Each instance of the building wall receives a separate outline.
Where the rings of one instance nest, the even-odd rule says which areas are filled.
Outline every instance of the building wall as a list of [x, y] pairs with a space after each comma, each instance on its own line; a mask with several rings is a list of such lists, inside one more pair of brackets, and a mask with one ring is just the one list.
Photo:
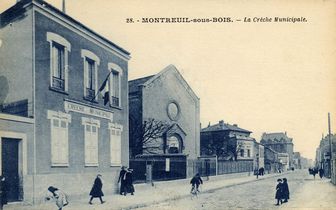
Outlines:
[[[1, 150], [1, 142], [2, 138], [14, 138], [20, 140], [19, 159], [19, 176], [22, 182], [23, 192], [33, 192], [33, 185], [34, 163], [34, 159], [32, 154], [34, 154], [34, 134], [33, 129], [34, 121], [33, 119], [20, 117], [4, 114], [0, 114], [0, 152]], [[25, 193], [23, 197], [25, 201], [32, 201], [32, 197], [33, 197], [32, 193]], [[2, 161], [0, 161], [0, 170], [1, 168]]]
[[[68, 139], [69, 147], [69, 167], [51, 167], [51, 125], [47, 115], [48, 110], [65, 112], [65, 100], [73, 100], [87, 106], [105, 109], [113, 112], [113, 123], [123, 125], [121, 148], [121, 157], [122, 165], [128, 165], [128, 96], [127, 85], [128, 77], [127, 62], [95, 43], [83, 37], [80, 33], [76, 33], [72, 30], [62, 24], [56, 22], [50, 17], [48, 18], [36, 11], [35, 16], [35, 55], [36, 59], [35, 70], [35, 78], [36, 86], [35, 90], [36, 98], [35, 108], [37, 111], [35, 116], [36, 124], [36, 149], [37, 173], [39, 177], [35, 184], [35, 192], [43, 192], [47, 185], [53, 184], [61, 188], [74, 198], [88, 193], [95, 177], [99, 173], [103, 174], [103, 179], [109, 180], [104, 183], [105, 192], [108, 193], [117, 190], [117, 175], [120, 169], [119, 166], [111, 166], [110, 155], [110, 136], [108, 126], [109, 120], [93, 116], [75, 112], [69, 112], [71, 119], [68, 130], [69, 135]], [[88, 101], [84, 99], [84, 94], [83, 90], [84, 84], [83, 59], [81, 56], [81, 49], [89, 50], [98, 56], [100, 60], [100, 64], [98, 67], [98, 89], [108, 74], [108, 63], [115, 63], [123, 69], [121, 77], [121, 108], [112, 108], [107, 105], [103, 105], [102, 97], [98, 95], [98, 103]], [[50, 44], [47, 40], [47, 32], [53, 32], [65, 38], [71, 45], [71, 52], [69, 52], [69, 58], [68, 93], [66, 94], [55, 91], [49, 89], [50, 83]], [[86, 167], [84, 161], [84, 127], [82, 124], [82, 117], [92, 118], [100, 121], [100, 127], [98, 130], [98, 167]], [[40, 196], [35, 196], [36, 200]]]
[[[199, 116], [200, 112], [199, 107], [199, 99], [195, 100], [181, 83], [176, 72], [172, 71], [166, 71], [162, 76], [155, 80], [148, 86], [143, 88], [143, 120], [150, 118], [173, 123], [177, 123], [187, 135], [183, 142], [185, 147], [183, 153], [189, 155], [188, 158], [193, 159], [197, 158], [199, 156], [200, 126]], [[168, 116], [167, 111], [167, 107], [170, 102], [175, 102], [179, 105], [180, 111], [179, 117], [176, 121], [172, 121]]]
[[33, 68], [32, 61], [33, 57], [32, 36], [33, 32], [32, 27], [32, 14], [31, 9], [27, 11], [21, 11], [19, 17], [15, 19], [6, 17], [2, 13], [2, 18], [0, 26], [0, 38], [1, 42], [0, 49], [0, 95], [6, 95], [4, 101], [0, 101], [0, 104], [5, 103], [9, 103], [25, 99], [28, 99], [29, 109], [28, 115], [32, 117], [33, 113], [32, 103], [33, 101]]

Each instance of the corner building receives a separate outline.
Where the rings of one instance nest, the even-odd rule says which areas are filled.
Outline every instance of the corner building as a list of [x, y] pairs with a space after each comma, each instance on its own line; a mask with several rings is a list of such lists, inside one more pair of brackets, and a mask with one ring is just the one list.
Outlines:
[[[6, 96], [1, 105], [0, 122], [0, 135], [2, 151], [1, 168], [4, 175], [8, 177], [18, 177], [10, 181], [12, 185], [9, 200], [14, 201], [39, 202], [44, 195], [48, 186], [52, 185], [63, 190], [72, 198], [88, 195], [94, 179], [98, 173], [103, 175], [105, 195], [117, 190], [117, 176], [121, 165], [128, 165], [128, 61], [130, 57], [130, 53], [44, 1], [38, 0], [22, 0], [1, 14], [0, 37], [2, 44], [0, 48], [0, 55], [2, 87], [1, 94]], [[98, 91], [108, 77], [104, 90], [109, 92], [109, 101], [106, 105]], [[17, 158], [6, 158], [3, 152], [18, 153]], [[23, 112], [15, 113], [16, 109], [23, 109]]]

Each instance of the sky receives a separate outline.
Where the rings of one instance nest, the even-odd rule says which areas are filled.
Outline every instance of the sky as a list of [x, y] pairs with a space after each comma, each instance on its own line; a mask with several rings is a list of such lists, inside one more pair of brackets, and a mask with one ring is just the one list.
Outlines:
[[[300, 152], [302, 156], [314, 159], [316, 149], [321, 139], [322, 134], [326, 135], [328, 131], [327, 114], [331, 113], [332, 132], [336, 133], [336, 61], [335, 57], [336, 35], [336, 1], [326, 0], [269, 1], [257, 0], [252, 1], [240, 0], [172, 0], [168, 1], [160, 0], [66, 0], [66, 13], [130, 52], [132, 57], [129, 63], [129, 80], [157, 73], [170, 64], [174, 64], [200, 99], [200, 119], [203, 127], [222, 120], [253, 132], [252, 137], [259, 141], [263, 132], [286, 132], [289, 137], [293, 138], [294, 150]], [[178, 17], [199, 18], [230, 17], [234, 22], [226, 23], [140, 23], [143, 17]], [[307, 22], [293, 23], [253, 22], [253, 18], [294, 17], [305, 17]], [[15, 0], [0, 0], [0, 12], [15, 4]], [[62, 0], [47, 0], [51, 4], [60, 9]], [[127, 23], [126, 18], [133, 18], [134, 23]], [[252, 22], [244, 22], [244, 17], [251, 18]]]

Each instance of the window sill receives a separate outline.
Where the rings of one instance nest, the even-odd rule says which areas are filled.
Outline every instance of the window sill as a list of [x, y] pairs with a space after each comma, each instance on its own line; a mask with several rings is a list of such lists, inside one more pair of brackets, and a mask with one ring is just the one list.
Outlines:
[[122, 107], [119, 106], [109, 105], [110, 107], [115, 109], [122, 110]]
[[93, 103], [98, 104], [98, 102], [95, 98], [95, 100], [92, 100], [92, 98], [89, 98], [85, 96], [82, 98], [86, 101], [92, 102]]
[[99, 164], [85, 164], [85, 167], [99, 167]]
[[49, 90], [63, 94], [68, 95], [69, 95], [68, 92], [64, 91], [65, 90], [58, 89], [54, 87], [49, 87]]
[[112, 167], [121, 167], [122, 164], [120, 163], [113, 163], [109, 166]]
[[54, 163], [50, 166], [53, 168], [56, 168], [69, 167], [69, 164], [63, 163]]

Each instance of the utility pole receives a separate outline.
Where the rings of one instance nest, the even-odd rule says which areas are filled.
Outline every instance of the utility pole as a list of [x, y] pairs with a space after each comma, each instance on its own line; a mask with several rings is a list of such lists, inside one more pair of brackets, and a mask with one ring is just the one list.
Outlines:
[[330, 154], [329, 169], [330, 169], [329, 174], [331, 178], [331, 176], [333, 167], [332, 169], [332, 145], [331, 130], [330, 115], [330, 113], [328, 113], [328, 128], [329, 138]]

